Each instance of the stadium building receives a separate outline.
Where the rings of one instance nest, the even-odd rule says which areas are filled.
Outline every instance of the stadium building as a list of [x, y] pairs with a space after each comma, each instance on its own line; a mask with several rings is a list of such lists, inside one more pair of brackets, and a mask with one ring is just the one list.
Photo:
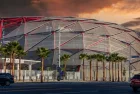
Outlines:
[[[130, 58], [132, 55], [132, 57], [136, 57], [140, 55], [140, 38], [138, 34], [134, 31], [124, 27], [115, 23], [106, 22], [100, 21], [93, 19], [89, 19], [70, 17], [13, 17], [11, 18], [0, 18], [0, 33], [1, 43], [4, 44], [10, 41], [17, 41], [23, 46], [25, 51], [28, 52], [27, 56], [23, 59], [39, 60], [39, 59], [36, 54], [35, 50], [39, 47], [45, 47], [52, 51], [51, 52], [49, 56], [45, 61], [45, 66], [54, 66], [58, 65], [58, 60], [59, 34], [60, 32], [60, 37], [61, 55], [65, 54], [69, 54], [71, 57], [68, 61], [67, 66], [68, 64], [68, 70], [72, 70], [71, 69], [81, 65], [83, 61], [79, 60], [79, 55], [82, 53], [92, 54], [101, 53], [107, 54], [116, 52], [120, 55], [128, 58], [128, 60], [131, 60], [131, 70], [135, 70], [139, 72], [140, 68], [139, 58]], [[34, 64], [34, 68], [37, 68], [40, 64]], [[88, 67], [89, 62], [87, 61], [86, 60], [87, 69], [89, 69], [89, 65]], [[129, 63], [130, 62], [126, 62], [125, 63], [128, 67]], [[108, 64], [106, 64], [106, 68], [108, 68]]]

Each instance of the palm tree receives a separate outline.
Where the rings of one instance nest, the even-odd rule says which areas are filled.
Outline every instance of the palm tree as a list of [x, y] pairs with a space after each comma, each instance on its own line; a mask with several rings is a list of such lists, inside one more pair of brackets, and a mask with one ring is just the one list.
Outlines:
[[121, 62], [121, 57], [119, 56], [117, 56], [117, 60], [118, 72], [118, 83], [120, 80], [120, 72], [119, 69], [120, 71], [119, 65], [120, 67], [119, 63]]
[[92, 79], [92, 61], [95, 57], [97, 55], [87, 55], [87, 60], [89, 60], [90, 65], [89, 63], [90, 67], [90, 82]]
[[7, 45], [7, 49], [8, 49], [10, 56], [10, 63], [12, 63], [12, 75], [14, 75], [14, 68], [15, 70], [14, 66], [15, 64], [14, 63], [16, 62], [14, 62], [17, 51], [17, 48], [21, 45], [16, 41], [12, 41], [14, 42], [9, 42]]
[[118, 55], [118, 53], [113, 53], [110, 55], [110, 59], [112, 63], [112, 82], [114, 82], [114, 62], [116, 62], [116, 58]]
[[63, 62], [64, 62], [64, 77], [66, 74], [66, 67], [68, 59], [70, 59], [70, 55], [65, 54], [61, 56], [60, 60]]
[[115, 67], [115, 82], [117, 79], [117, 60], [114, 61]]
[[83, 61], [83, 81], [85, 81], [85, 73], [84, 64], [85, 66], [84, 62], [87, 57], [87, 54], [80, 54], [79, 59]]
[[41, 47], [36, 50], [37, 55], [41, 58], [41, 82], [43, 82], [43, 78], [44, 64], [44, 59], [47, 58], [50, 52], [47, 48]]
[[101, 56], [101, 60], [103, 64], [103, 81], [107, 80], [104, 78], [106, 78], [105, 75], [105, 62], [106, 58], [105, 55], [101, 55], [100, 58]]
[[9, 56], [8, 49], [7, 50], [7, 45], [2, 46], [0, 48], [0, 52], [4, 57], [4, 71], [6, 74], [6, 57]]
[[95, 58], [96, 60], [96, 81], [98, 81], [98, 62], [102, 61], [101, 56], [100, 54], [96, 54]]
[[19, 59], [19, 82], [21, 79], [20, 80], [21, 77], [21, 58], [26, 55], [26, 51], [25, 53], [23, 48], [22, 47], [22, 46], [19, 46], [17, 49], [17, 56]]
[[108, 56], [107, 55], [106, 60], [109, 64], [109, 81], [111, 81], [111, 58], [112, 57]]

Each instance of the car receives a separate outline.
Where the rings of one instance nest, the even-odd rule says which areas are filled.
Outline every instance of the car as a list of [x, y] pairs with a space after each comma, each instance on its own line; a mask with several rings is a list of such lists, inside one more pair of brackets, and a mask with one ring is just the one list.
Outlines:
[[8, 86], [13, 83], [14, 83], [14, 76], [13, 76], [9, 73], [0, 73], [0, 85], [3, 86]]
[[132, 87], [133, 91], [136, 92], [140, 87], [140, 74], [135, 74], [132, 78], [130, 83], [130, 87]]

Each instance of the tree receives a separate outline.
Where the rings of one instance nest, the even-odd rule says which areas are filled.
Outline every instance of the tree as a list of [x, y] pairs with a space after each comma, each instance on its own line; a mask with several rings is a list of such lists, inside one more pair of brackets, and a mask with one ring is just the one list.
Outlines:
[[89, 63], [90, 67], [90, 82], [92, 79], [92, 60], [96, 58], [94, 57], [97, 55], [87, 55], [87, 60], [89, 60], [90, 65]]
[[118, 68], [118, 83], [120, 80], [120, 72], [119, 69], [120, 71], [119, 65], [120, 67], [119, 63], [122, 61], [122, 57], [118, 56], [117, 57], [117, 62], [118, 66], [117, 64]]
[[96, 54], [95, 58], [96, 60], [96, 81], [98, 81], [98, 64], [101, 60], [102, 61], [101, 55], [100, 54]]
[[106, 58], [105, 55], [101, 54], [100, 59], [101, 57], [101, 61], [103, 64], [103, 81], [107, 80], [104, 78], [106, 78], [105, 75], [105, 62]]
[[47, 48], [41, 47], [36, 50], [37, 55], [41, 58], [41, 82], [43, 82], [43, 78], [44, 64], [44, 59], [47, 58], [50, 53], [50, 52]]
[[6, 57], [9, 56], [9, 51], [8, 53], [7, 45], [2, 46], [0, 48], [0, 52], [4, 57], [4, 71], [6, 74]]
[[19, 46], [17, 49], [17, 56], [19, 59], [19, 82], [21, 79], [20, 80], [21, 77], [21, 58], [26, 55], [26, 51], [25, 53], [23, 48], [22, 47], [22, 46]]
[[83, 81], [85, 81], [85, 73], [84, 66], [84, 62], [87, 57], [87, 54], [80, 54], [79, 57], [79, 59], [83, 61]]
[[112, 64], [112, 82], [114, 82], [114, 62], [116, 62], [116, 58], [118, 55], [118, 53], [112, 53], [110, 56], [110, 57]]
[[111, 81], [111, 57], [110, 56], [106, 56], [106, 60], [109, 64], [109, 81]]
[[14, 42], [10, 42], [7, 44], [7, 48], [9, 52], [10, 56], [10, 62], [12, 65], [12, 75], [14, 75], [14, 70], [15, 68], [14, 67], [15, 63], [14, 65], [15, 61], [14, 63], [15, 59], [15, 57], [17, 52], [17, 48], [21, 45], [16, 41], [12, 41]]
[[68, 59], [70, 59], [70, 55], [65, 54], [61, 56], [60, 60], [63, 62], [64, 62], [64, 77], [66, 74], [66, 67]]

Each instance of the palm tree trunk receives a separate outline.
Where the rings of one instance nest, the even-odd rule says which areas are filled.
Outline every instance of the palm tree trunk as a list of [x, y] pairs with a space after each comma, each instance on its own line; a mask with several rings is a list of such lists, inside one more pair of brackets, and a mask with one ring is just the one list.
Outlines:
[[119, 61], [118, 63], [118, 82], [120, 81], [120, 77], [119, 74], [120, 76], [119, 71]]
[[14, 77], [14, 73], [15, 65], [14, 67], [15, 63], [15, 54], [13, 54], [12, 67], [12, 74]]
[[91, 65], [92, 61], [90, 59], [90, 82], [92, 79], [92, 63]]
[[21, 57], [19, 57], [19, 82], [21, 79], [20, 80], [21, 77]]
[[6, 74], [6, 57], [5, 55], [4, 64], [4, 71]]
[[122, 61], [121, 64], [121, 81], [123, 81], [122, 70]]
[[83, 81], [85, 81], [85, 76], [84, 65], [84, 58], [83, 60]]
[[10, 74], [12, 74], [12, 53], [10, 56]]
[[41, 63], [42, 63], [41, 68], [41, 83], [43, 83], [43, 77], [44, 65], [44, 58], [42, 58]]
[[96, 62], [96, 81], [98, 81], [98, 62]]
[[105, 62], [103, 60], [103, 81], [105, 81]]
[[111, 65], [110, 67], [110, 61], [109, 63], [109, 81], [111, 81], [111, 73], [110, 69]]
[[117, 79], [117, 70], [116, 61], [115, 64], [115, 82]]
[[114, 82], [114, 63], [112, 61], [112, 82]]

